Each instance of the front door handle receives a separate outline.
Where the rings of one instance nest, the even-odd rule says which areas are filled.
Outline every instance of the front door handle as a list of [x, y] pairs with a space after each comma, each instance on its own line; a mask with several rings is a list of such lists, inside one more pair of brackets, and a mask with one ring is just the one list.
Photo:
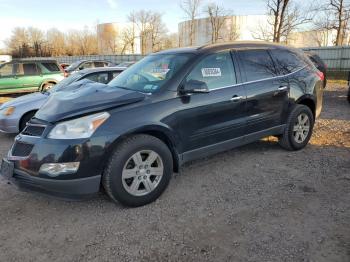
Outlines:
[[288, 86], [281, 86], [277, 89], [280, 91], [284, 91], [288, 89]]
[[243, 97], [242, 96], [238, 96], [237, 95], [233, 96], [230, 100], [233, 102], [237, 102], [240, 101]]

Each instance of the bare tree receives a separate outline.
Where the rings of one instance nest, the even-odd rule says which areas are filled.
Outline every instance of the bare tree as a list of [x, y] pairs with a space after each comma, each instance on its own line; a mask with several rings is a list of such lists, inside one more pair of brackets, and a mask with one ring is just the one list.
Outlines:
[[33, 56], [42, 56], [45, 51], [45, 46], [44, 46], [46, 41], [44, 37], [44, 33], [40, 29], [32, 27], [29, 27], [27, 30], [28, 37], [29, 39], [29, 43], [28, 43], [32, 48], [34, 52]]
[[186, 16], [186, 19], [189, 19], [190, 26], [189, 27], [189, 35], [190, 45], [193, 45], [194, 41], [195, 27], [195, 20], [199, 15], [199, 10], [202, 0], [182, 0], [180, 4], [180, 8], [182, 9]]
[[88, 55], [97, 54], [98, 47], [97, 42], [97, 37], [95, 33], [88, 30], [88, 28], [83, 29], [85, 30], [73, 30], [69, 32], [66, 38], [67, 40], [67, 53], [70, 55]]
[[150, 51], [156, 51], [160, 48], [158, 48], [160, 40], [167, 30], [162, 20], [162, 16], [160, 13], [151, 11], [144, 10], [140, 10], [140, 11], [132, 13], [135, 23], [138, 27], [141, 45], [141, 54], [145, 54]]
[[312, 18], [312, 8], [310, 7], [306, 8], [296, 4], [291, 0], [267, 0], [267, 8], [269, 17], [268, 20], [268, 27], [259, 26], [262, 31], [258, 34], [254, 34], [254, 38], [260, 39], [267, 40], [275, 42], [288, 42], [288, 37], [292, 32], [296, 30], [302, 25], [311, 22]]
[[161, 40], [161, 50], [174, 48], [178, 47], [178, 34], [176, 33], [172, 33], [164, 36]]
[[131, 24], [131, 28], [127, 30], [127, 32], [123, 34], [124, 37], [127, 36], [128, 41], [131, 47], [131, 53], [134, 54], [135, 52], [135, 48], [136, 32], [135, 28], [136, 22], [136, 16], [134, 11], [128, 15], [128, 20]]
[[5, 44], [9, 50], [10, 50], [12, 55], [15, 57], [23, 57], [30, 56], [29, 43], [29, 39], [28, 34], [25, 28], [19, 27], [17, 27], [13, 29], [11, 37], [5, 41]]
[[121, 36], [121, 40], [122, 44], [121, 54], [125, 54], [128, 51], [133, 54], [135, 53], [135, 47], [134, 49], [136, 36], [135, 31], [135, 25], [133, 24], [123, 29]]
[[65, 34], [55, 28], [51, 28], [53, 29], [48, 30], [46, 34], [47, 42], [48, 45], [50, 49], [50, 54], [53, 56], [65, 55], [66, 53], [66, 43]]
[[348, 28], [348, 25], [350, 17], [350, 2], [347, 0], [329, 0], [328, 7], [334, 14], [335, 18], [334, 20], [333, 27], [337, 32], [336, 40], [335, 41], [335, 45], [339, 46], [343, 44], [345, 40], [346, 32]]
[[143, 56], [146, 52], [146, 49], [147, 39], [149, 31], [149, 25], [151, 18], [151, 11], [141, 10], [139, 11], [134, 13], [135, 22], [137, 26], [140, 33], [139, 38], [140, 36], [141, 48], [141, 54], [143, 54]]
[[230, 30], [229, 32], [228, 39], [229, 41], [233, 41], [237, 40], [240, 36], [238, 29], [236, 24], [231, 20]]
[[221, 7], [214, 3], [209, 3], [211, 4], [208, 4], [205, 11], [207, 14], [210, 20], [211, 28], [211, 41], [212, 43], [216, 43], [222, 36], [220, 36], [220, 31], [223, 26], [227, 20], [230, 13], [231, 12], [227, 10], [223, 7]]
[[152, 52], [159, 51], [161, 48], [162, 37], [166, 35], [167, 31], [166, 27], [162, 20], [162, 15], [159, 13], [155, 12], [151, 14], [150, 18], [149, 29], [148, 27], [149, 33], [149, 38], [151, 42], [151, 48]]

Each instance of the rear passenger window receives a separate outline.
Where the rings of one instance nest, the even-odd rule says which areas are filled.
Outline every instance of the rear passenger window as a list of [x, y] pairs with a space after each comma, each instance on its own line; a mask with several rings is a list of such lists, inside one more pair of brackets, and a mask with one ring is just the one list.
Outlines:
[[17, 64], [16, 69], [16, 74], [19, 75], [38, 75], [39, 73], [39, 71], [37, 65], [34, 63], [26, 63], [22, 64]]
[[240, 51], [238, 52], [241, 59], [244, 70], [246, 74], [247, 81], [253, 81], [265, 79], [277, 76], [278, 74], [272, 59], [267, 50], [246, 50], [244, 51]]
[[287, 50], [279, 49], [272, 49], [274, 50], [270, 50], [272, 56], [275, 61], [279, 71], [282, 75], [288, 74], [293, 72], [305, 66], [304, 62], [301, 59], [298, 55], [294, 53]]
[[96, 74], [91, 74], [86, 77], [85, 78], [95, 82], [107, 84], [109, 82], [108, 79], [108, 73], [94, 73]]
[[93, 63], [91, 62], [85, 62], [87, 63], [83, 63], [79, 68], [80, 70], [89, 68], [93, 68]]
[[201, 81], [206, 83], [209, 89], [214, 89], [229, 86], [236, 84], [236, 77], [234, 68], [230, 52], [224, 52], [220, 53], [209, 55], [199, 62], [187, 77], [186, 81], [194, 80]]
[[41, 63], [47, 70], [51, 72], [55, 72], [60, 71], [60, 70], [57, 64], [56, 63], [44, 62], [45, 63]]

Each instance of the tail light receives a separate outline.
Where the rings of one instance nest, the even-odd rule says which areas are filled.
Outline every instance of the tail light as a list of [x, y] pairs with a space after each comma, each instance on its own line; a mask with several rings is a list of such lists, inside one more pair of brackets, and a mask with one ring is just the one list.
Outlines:
[[324, 73], [320, 71], [317, 71], [316, 74], [320, 79], [322, 81], [326, 80], [325, 79]]

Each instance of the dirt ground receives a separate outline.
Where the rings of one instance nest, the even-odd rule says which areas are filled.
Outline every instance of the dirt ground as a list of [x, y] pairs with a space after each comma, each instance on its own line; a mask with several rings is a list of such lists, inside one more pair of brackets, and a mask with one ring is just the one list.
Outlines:
[[[345, 87], [332, 83], [325, 92], [324, 110], [317, 122], [311, 143], [301, 152], [289, 152], [282, 149], [271, 138], [204, 159], [185, 164], [180, 174], [175, 174], [166, 192], [154, 203], [140, 208], [130, 209], [115, 205], [103, 194], [94, 199], [80, 202], [67, 202], [20, 191], [0, 178], [0, 261], [211, 261], [279, 261], [350, 262], [350, 106], [347, 102]], [[13, 136], [0, 134], [0, 157], [4, 157], [12, 142]]]

